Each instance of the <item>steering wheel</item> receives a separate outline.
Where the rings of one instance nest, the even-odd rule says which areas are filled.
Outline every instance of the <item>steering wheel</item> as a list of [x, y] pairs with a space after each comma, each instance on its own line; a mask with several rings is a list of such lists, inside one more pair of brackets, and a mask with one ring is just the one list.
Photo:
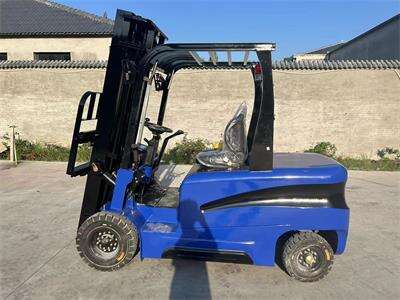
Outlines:
[[159, 134], [166, 133], [171, 133], [173, 132], [172, 129], [153, 123], [149, 122], [149, 118], [148, 120], [147, 118], [144, 125], [154, 134], [161, 135]]

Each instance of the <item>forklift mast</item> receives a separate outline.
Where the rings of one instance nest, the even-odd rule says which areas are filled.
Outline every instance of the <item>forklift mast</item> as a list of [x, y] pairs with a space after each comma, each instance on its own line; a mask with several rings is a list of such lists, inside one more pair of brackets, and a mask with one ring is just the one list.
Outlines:
[[[126, 11], [118, 10], [116, 17], [103, 89], [103, 93], [89, 92], [85, 93], [79, 103], [67, 172], [70, 176], [88, 175], [83, 201], [80, 224], [87, 218], [97, 212], [104, 203], [109, 200], [112, 194], [113, 187], [106, 178], [95, 173], [92, 169], [92, 163], [96, 163], [97, 167], [105, 174], [111, 174], [119, 168], [123, 159], [124, 147], [129, 147], [137, 132], [131, 132], [138, 128], [129, 124], [135, 124], [140, 116], [143, 93], [146, 83], [145, 77], [148, 76], [149, 70], [145, 68], [139, 68], [140, 60], [153, 48], [164, 43], [167, 38], [163, 32], [151, 21]], [[75, 167], [75, 165], [79, 144], [92, 143], [92, 152], [90, 162]], [[81, 122], [90, 120], [97, 120], [96, 129], [92, 131], [80, 132]], [[89, 100], [87, 114], [83, 116], [85, 104]], [[94, 109], [97, 103], [97, 112], [94, 116]]]

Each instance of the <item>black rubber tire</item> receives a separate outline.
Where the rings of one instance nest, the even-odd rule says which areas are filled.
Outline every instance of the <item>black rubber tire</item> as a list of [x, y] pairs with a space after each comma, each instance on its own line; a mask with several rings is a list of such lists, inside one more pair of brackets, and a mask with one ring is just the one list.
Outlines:
[[[299, 232], [291, 236], [284, 245], [282, 256], [282, 260], [287, 273], [292, 277], [303, 282], [312, 282], [320, 280], [328, 274], [331, 269], [333, 264], [334, 254], [331, 246], [325, 239], [316, 233], [312, 232]], [[307, 251], [312, 251], [313, 255], [309, 256], [316, 265], [315, 267], [310, 267], [304, 260], [300, 258], [304, 257], [304, 253], [312, 253]], [[304, 264], [302, 266], [301, 260]]]
[[[139, 240], [136, 227], [128, 219], [123, 216], [106, 212], [99, 212], [87, 219], [79, 228], [77, 232], [76, 242], [78, 253], [87, 264], [92, 267], [102, 271], [114, 271], [130, 263], [138, 251]], [[98, 243], [97, 233], [108, 241], [111, 235], [112, 246], [115, 250], [108, 252], [96, 245]], [[100, 245], [107, 249], [107, 244], [102, 244], [102, 239]]]

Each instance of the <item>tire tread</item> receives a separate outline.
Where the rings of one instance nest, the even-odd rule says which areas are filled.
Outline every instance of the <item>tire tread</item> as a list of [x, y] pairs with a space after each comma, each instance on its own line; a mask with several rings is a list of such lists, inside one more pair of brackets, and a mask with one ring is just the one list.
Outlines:
[[[106, 212], [100, 212], [93, 215], [86, 220], [78, 229], [76, 239], [76, 245], [77, 251], [80, 256], [86, 264], [95, 269], [103, 271], [114, 271], [121, 268], [131, 262], [136, 255], [138, 251], [138, 243], [139, 245], [138, 237], [138, 233], [136, 228], [130, 220], [123, 216], [112, 213]], [[123, 230], [125, 234], [128, 238], [126, 241], [127, 245], [126, 249], [127, 253], [125, 255], [124, 259], [120, 261], [117, 265], [110, 267], [106, 267], [100, 266], [95, 264], [89, 260], [81, 249], [80, 242], [85, 239], [84, 234], [89, 225], [102, 221], [109, 222], [113, 224]]]
[[[282, 260], [285, 267], [287, 273], [292, 277], [300, 281], [305, 282], [312, 282], [317, 281], [322, 279], [329, 273], [332, 268], [333, 264], [333, 251], [331, 247], [327, 241], [323, 237], [316, 233], [312, 232], [299, 232], [292, 235], [286, 242], [283, 247]], [[292, 259], [293, 254], [294, 256], [294, 251], [299, 244], [299, 243], [308, 242], [314, 244], [322, 244], [327, 247], [331, 254], [332, 258], [326, 269], [320, 274], [316, 277], [312, 278], [307, 277], [303, 277], [296, 273], [293, 268]]]

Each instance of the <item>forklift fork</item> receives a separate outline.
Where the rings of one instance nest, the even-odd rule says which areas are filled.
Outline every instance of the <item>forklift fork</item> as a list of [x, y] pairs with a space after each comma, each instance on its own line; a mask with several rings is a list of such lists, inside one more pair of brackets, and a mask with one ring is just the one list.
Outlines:
[[[73, 135], [71, 146], [69, 159], [67, 169], [67, 173], [73, 177], [78, 176], [82, 176], [87, 174], [91, 166], [91, 161], [76, 166], [76, 161], [79, 148], [79, 145], [88, 143], [93, 144], [94, 141], [97, 135], [96, 130], [85, 131], [81, 131], [81, 126], [82, 122], [88, 121], [97, 120], [97, 113], [94, 112], [97, 102], [101, 93], [89, 91], [82, 95], [78, 108]], [[83, 115], [85, 111], [85, 107], [89, 99], [88, 106], [85, 117], [85, 119]]]

